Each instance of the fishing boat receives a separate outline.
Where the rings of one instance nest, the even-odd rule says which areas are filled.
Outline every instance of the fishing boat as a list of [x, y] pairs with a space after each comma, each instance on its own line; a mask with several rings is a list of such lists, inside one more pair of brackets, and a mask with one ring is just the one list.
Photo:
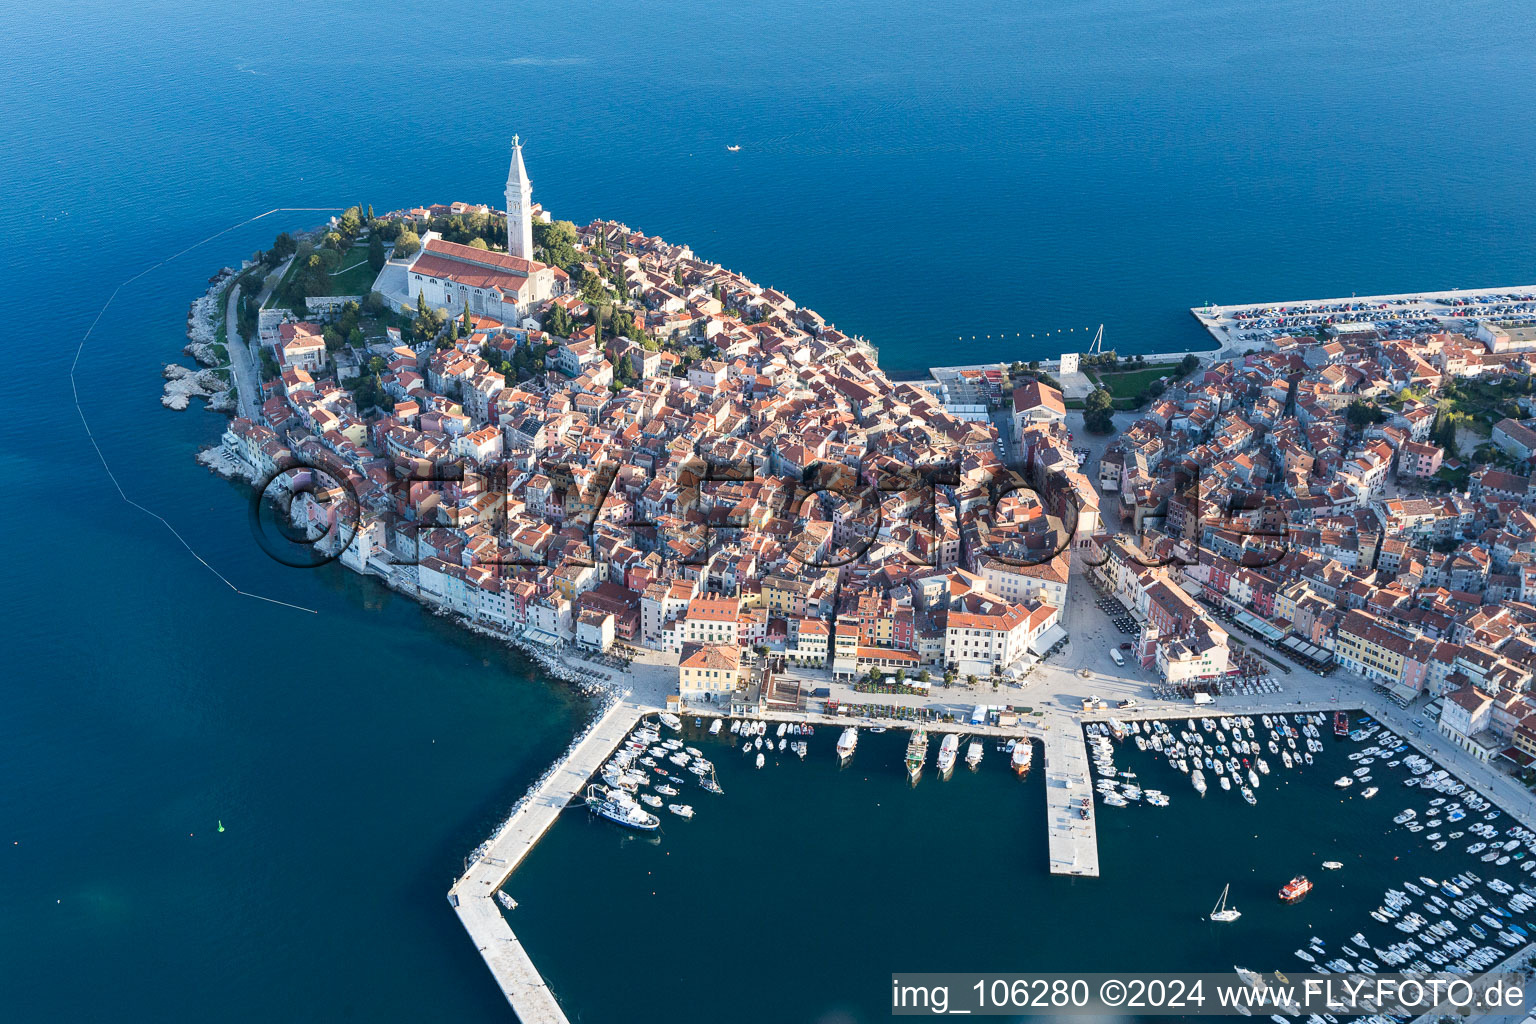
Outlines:
[[719, 795], [723, 794], [723, 790], [715, 779], [712, 772], [711, 776], [700, 778], [699, 785], [707, 792]]
[[1242, 915], [1237, 909], [1226, 907], [1230, 887], [1229, 883], [1224, 889], [1217, 904], [1209, 915], [1209, 919], [1214, 922], [1229, 923], [1238, 919]]
[[755, 761], [757, 768], [761, 769], [765, 763], [765, 756], [762, 752], [758, 752]]
[[1020, 738], [1012, 749], [1011, 766], [1016, 774], [1022, 776], [1028, 772], [1031, 764], [1032, 756], [1032, 743], [1029, 739]]
[[680, 719], [677, 715], [666, 712], [661, 712], [658, 717], [662, 724], [675, 731], [680, 730], [682, 724]]
[[967, 764], [973, 771], [977, 769], [983, 757], [984, 749], [983, 744], [978, 740], [972, 740], [968, 745], [967, 752], [965, 760]]
[[1342, 868], [1342, 863], [1337, 861], [1324, 861], [1321, 866], [1325, 869], [1330, 870], [1337, 870]]
[[1203, 797], [1207, 791], [1207, 784], [1203, 772], [1197, 768], [1192, 770], [1191, 775], [1191, 782], [1194, 789]]
[[694, 809], [691, 805], [672, 803], [667, 805], [669, 811], [678, 816], [687, 819], [691, 819], [694, 815]]
[[929, 741], [926, 729], [918, 728], [914, 732], [908, 745], [905, 757], [905, 762], [909, 781], [916, 782], [920, 777], [925, 759]]
[[505, 892], [498, 890], [495, 895], [497, 900], [505, 909], [510, 910], [515, 909], [518, 905], [516, 901]]
[[1336, 737], [1348, 737], [1350, 732], [1348, 714], [1341, 710], [1334, 713], [1334, 733]]
[[858, 732], [856, 727], [850, 726], [844, 729], [835, 748], [841, 765], [850, 760], [854, 753], [858, 738]]
[[1300, 875], [1287, 882], [1279, 891], [1279, 898], [1285, 902], [1296, 902], [1303, 898], [1313, 887], [1313, 883], [1304, 875]]
[[738, 152], [742, 149], [740, 145], [729, 145], [725, 148], [730, 152]]
[[1338, 788], [1347, 788], [1353, 785], [1355, 780], [1349, 776], [1342, 776], [1333, 783]]
[[1374, 786], [1370, 786], [1363, 790], [1361, 794], [1362, 798], [1369, 799], [1375, 796], [1379, 792], [1378, 788]]
[[710, 735], [717, 735], [720, 733], [722, 725], [722, 720], [717, 718], [712, 723], [708, 731]]

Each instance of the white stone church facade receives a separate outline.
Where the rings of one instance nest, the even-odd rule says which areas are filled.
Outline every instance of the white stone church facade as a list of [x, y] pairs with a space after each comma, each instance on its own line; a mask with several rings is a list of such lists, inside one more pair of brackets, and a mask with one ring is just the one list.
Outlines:
[[419, 252], [403, 260], [391, 260], [381, 272], [374, 286], [396, 311], [416, 307], [419, 297], [429, 306], [446, 309], [450, 315], [461, 315], [465, 310], [513, 325], [520, 323], [536, 305], [568, 291], [569, 278], [564, 270], [533, 261], [531, 182], [524, 168], [520, 140], [514, 138], [512, 159], [506, 188], [508, 252], [495, 252], [446, 241], [436, 232], [426, 232]]

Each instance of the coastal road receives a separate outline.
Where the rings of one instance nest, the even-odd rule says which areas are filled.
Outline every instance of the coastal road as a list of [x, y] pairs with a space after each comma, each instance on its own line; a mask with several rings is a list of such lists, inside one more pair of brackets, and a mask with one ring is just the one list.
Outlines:
[[225, 314], [226, 348], [229, 354], [233, 381], [238, 393], [238, 415], [253, 422], [257, 421], [259, 386], [260, 376], [251, 352], [238, 330], [237, 312], [241, 289], [237, 282], [230, 290]]

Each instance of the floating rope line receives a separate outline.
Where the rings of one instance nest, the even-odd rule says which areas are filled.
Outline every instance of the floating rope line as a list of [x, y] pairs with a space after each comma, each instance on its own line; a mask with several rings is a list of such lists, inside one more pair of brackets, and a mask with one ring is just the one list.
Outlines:
[[106, 312], [122, 289], [155, 270], [224, 235], [276, 213], [299, 212], [333, 212], [339, 208], [274, 208], [223, 229], [153, 264], [119, 284], [113, 291], [83, 334], [69, 372], [69, 377], [75, 406], [90, 441], [107, 474], [123, 501], [163, 524], [189, 554], [238, 595], [311, 614], [318, 614], [317, 610], [242, 589], [199, 554], [168, 519], [129, 496], [114, 472], [99, 444], [81, 403], [75, 374], [84, 346]]
[[[995, 338], [1001, 340], [1009, 338], [1022, 339], [1027, 337], [1031, 339], [1063, 336], [1076, 331], [1075, 327], [1057, 329], [1053, 331], [1044, 331], [1026, 334], [1022, 332], [1001, 332], [994, 334], [975, 334], [967, 336], [957, 336], [957, 341], [976, 340], [989, 340]], [[1098, 329], [1093, 326], [1084, 327], [1085, 334], [1093, 332]]]

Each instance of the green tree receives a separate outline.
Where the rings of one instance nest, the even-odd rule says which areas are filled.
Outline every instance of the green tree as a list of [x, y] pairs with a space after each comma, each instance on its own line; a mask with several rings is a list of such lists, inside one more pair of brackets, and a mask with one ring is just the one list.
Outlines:
[[1180, 376], [1188, 375], [1201, 364], [1199, 358], [1193, 354], [1186, 354], [1181, 361], [1179, 365]]
[[290, 233], [285, 231], [276, 236], [271, 251], [277, 257], [273, 261], [274, 265], [294, 254], [297, 249], [297, 242]]
[[576, 247], [577, 233], [574, 223], [562, 220], [547, 222], [535, 221], [532, 227], [536, 258], [547, 264], [567, 269], [579, 261], [580, 257]]
[[368, 261], [371, 268], [374, 272], [380, 271], [386, 263], [386, 254], [382, 239], [376, 232], [371, 234], [369, 240]]
[[607, 287], [602, 275], [588, 266], [582, 270], [580, 278], [579, 291], [581, 298], [589, 303], [597, 303], [607, 296]]
[[481, 250], [488, 250], [488, 246], [484, 239], [474, 236], [468, 244], [470, 248], [473, 248]]
[[1351, 402], [1346, 411], [1346, 420], [1356, 431], [1373, 424], [1385, 421], [1386, 417], [1385, 413], [1374, 404], [1357, 398]]
[[1101, 387], [1090, 393], [1085, 400], [1084, 423], [1087, 430], [1097, 433], [1110, 433], [1113, 429], [1113, 397], [1109, 391]]
[[575, 326], [568, 310], [563, 306], [556, 304], [551, 306], [544, 319], [543, 324], [544, 330], [555, 336], [564, 338], [569, 337], [574, 332]]
[[395, 240], [394, 256], [402, 258], [408, 257], [418, 252], [421, 246], [420, 238], [414, 230], [405, 229], [401, 231]]

